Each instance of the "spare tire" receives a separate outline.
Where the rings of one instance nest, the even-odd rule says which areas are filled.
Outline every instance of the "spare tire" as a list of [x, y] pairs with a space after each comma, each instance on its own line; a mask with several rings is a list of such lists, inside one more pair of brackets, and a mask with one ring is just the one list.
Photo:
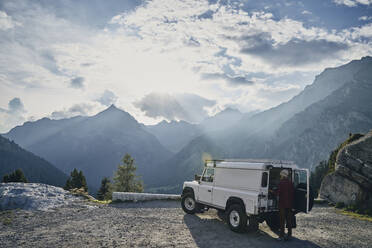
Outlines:
[[275, 232], [279, 230], [280, 226], [280, 221], [279, 212], [273, 212], [269, 214], [268, 214], [265, 219], [268, 226], [269, 226], [271, 230]]

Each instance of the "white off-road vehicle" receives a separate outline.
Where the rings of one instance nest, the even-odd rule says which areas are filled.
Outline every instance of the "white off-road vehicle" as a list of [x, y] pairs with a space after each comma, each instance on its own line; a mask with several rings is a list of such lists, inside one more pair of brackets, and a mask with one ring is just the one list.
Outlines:
[[[278, 200], [275, 192], [279, 183], [281, 170], [286, 169], [289, 171], [289, 177], [293, 182], [295, 190], [293, 212], [295, 214], [302, 212], [307, 213], [311, 210], [314, 198], [309, 185], [309, 171], [298, 167], [293, 162], [287, 161], [259, 160], [249, 160], [228, 159], [224, 160], [206, 160], [202, 176], [195, 175], [195, 180], [190, 182], [184, 182], [181, 202], [183, 210], [189, 214], [200, 212], [213, 208], [218, 210], [220, 216], [224, 217], [233, 231], [238, 232], [242, 232], [246, 230], [257, 230], [259, 223], [266, 222], [272, 230], [279, 230], [279, 225]], [[294, 220], [293, 227], [297, 226], [296, 225], [294, 216]]]

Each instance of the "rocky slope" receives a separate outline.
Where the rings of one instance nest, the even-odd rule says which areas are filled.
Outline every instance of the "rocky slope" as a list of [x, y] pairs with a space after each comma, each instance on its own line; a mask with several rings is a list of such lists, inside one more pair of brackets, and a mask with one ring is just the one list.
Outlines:
[[332, 173], [326, 176], [322, 182], [320, 190], [320, 196], [334, 203], [342, 202], [347, 205], [354, 204], [357, 202], [362, 202], [367, 203], [368, 201], [372, 201], [372, 130], [368, 134], [346, 146], [340, 150], [337, 156], [335, 167], [335, 172]]

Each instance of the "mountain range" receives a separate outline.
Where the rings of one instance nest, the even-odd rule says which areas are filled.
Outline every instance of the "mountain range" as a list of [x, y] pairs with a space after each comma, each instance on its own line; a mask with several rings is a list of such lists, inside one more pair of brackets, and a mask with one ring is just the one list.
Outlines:
[[19, 144], [28, 150], [42, 157], [51, 162], [65, 173], [69, 173], [75, 168], [82, 170], [87, 180], [89, 188], [93, 191], [98, 188], [103, 177], [112, 177], [114, 172], [125, 154], [128, 153], [134, 158], [138, 166], [138, 172], [146, 184], [153, 182], [153, 173], [156, 172], [154, 164], [167, 159], [171, 157], [172, 153], [165, 148], [156, 138], [156, 137], [148, 132], [128, 113], [119, 109], [113, 105], [94, 116], [88, 117], [76, 117], [68, 119], [58, 120], [51, 120], [46, 118], [33, 122], [28, 122], [11, 130], [5, 136]]
[[122, 156], [127, 152], [134, 157], [138, 166], [138, 172], [142, 177], [146, 186], [160, 189], [166, 192], [179, 192], [182, 181], [191, 179], [195, 173], [199, 173], [203, 165], [203, 158], [265, 158], [294, 160], [300, 167], [311, 168], [327, 157], [332, 149], [348, 137], [349, 133], [364, 133], [372, 128], [372, 57], [363, 57], [336, 68], [328, 68], [316, 77], [314, 82], [290, 100], [275, 107], [259, 113], [243, 113], [229, 108], [197, 124], [193, 124], [182, 121], [161, 122], [156, 125], [147, 126], [139, 123], [128, 113], [113, 106], [94, 116], [55, 120], [46, 118], [33, 122], [27, 122], [21, 126], [16, 127], [4, 135], [34, 153], [50, 161], [58, 168], [68, 174], [73, 168], [82, 169], [90, 185], [97, 187], [103, 176], [111, 176]]

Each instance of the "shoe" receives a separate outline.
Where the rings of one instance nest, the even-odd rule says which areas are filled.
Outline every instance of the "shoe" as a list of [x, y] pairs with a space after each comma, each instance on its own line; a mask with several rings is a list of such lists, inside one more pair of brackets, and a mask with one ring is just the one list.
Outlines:
[[284, 237], [280, 236], [275, 240], [279, 241], [283, 241], [284, 239]]
[[286, 235], [284, 238], [285, 241], [290, 241], [292, 238], [292, 236], [290, 235]]

